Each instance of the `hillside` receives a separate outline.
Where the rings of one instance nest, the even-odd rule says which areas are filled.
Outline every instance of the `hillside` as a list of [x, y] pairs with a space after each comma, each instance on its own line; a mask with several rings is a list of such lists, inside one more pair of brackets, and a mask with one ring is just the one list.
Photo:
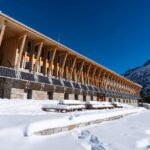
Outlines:
[[150, 95], [150, 60], [149, 60], [142, 65], [138, 67], [131, 69], [127, 70], [123, 75], [125, 77], [131, 80], [132, 81], [137, 83], [143, 86], [143, 88], [141, 92], [141, 95], [144, 97], [146, 97]]

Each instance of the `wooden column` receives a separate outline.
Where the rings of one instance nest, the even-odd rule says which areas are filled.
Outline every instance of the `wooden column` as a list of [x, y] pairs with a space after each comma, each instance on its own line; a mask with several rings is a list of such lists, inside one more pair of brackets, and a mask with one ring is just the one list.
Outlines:
[[73, 76], [73, 72], [76, 62], [77, 58], [75, 57], [73, 61], [73, 63], [71, 67], [70, 76], [70, 80], [72, 80]]
[[44, 69], [44, 74], [47, 75], [47, 64], [48, 60], [47, 57], [48, 53], [48, 49], [46, 47], [44, 55], [44, 61], [43, 65]]
[[102, 87], [105, 88], [105, 86], [104, 83], [105, 85], [104, 81], [106, 72], [104, 72], [102, 78]]
[[41, 51], [43, 46], [43, 42], [40, 42], [38, 49], [38, 52], [35, 64], [34, 68], [34, 72], [37, 72], [38, 67], [39, 63], [39, 59], [41, 54]]
[[60, 75], [63, 79], [64, 69], [67, 58], [68, 53], [66, 53], [64, 57], [61, 69], [61, 75]]
[[18, 59], [15, 67], [16, 67], [16, 69], [20, 68], [20, 64], [22, 56], [23, 51], [27, 37], [27, 34], [24, 34], [22, 38], [21, 46], [20, 46]]
[[52, 75], [52, 69], [53, 63], [56, 53], [57, 48], [55, 48], [53, 52], [52, 57], [50, 61], [49, 66], [48, 76]]
[[91, 63], [88, 67], [87, 74], [87, 83], [89, 86], [89, 74], [91, 66]]
[[83, 60], [81, 66], [78, 77], [78, 81], [80, 81], [81, 76], [84, 64], [84, 62]]
[[96, 86], [99, 87], [99, 80], [101, 73], [101, 71], [99, 71], [96, 81]]
[[92, 76], [92, 85], [94, 85], [94, 78], [96, 71], [97, 67], [95, 68], [94, 68]]
[[0, 37], [0, 46], [1, 48], [2, 41], [3, 39], [6, 26], [5, 24], [2, 24], [1, 28]]

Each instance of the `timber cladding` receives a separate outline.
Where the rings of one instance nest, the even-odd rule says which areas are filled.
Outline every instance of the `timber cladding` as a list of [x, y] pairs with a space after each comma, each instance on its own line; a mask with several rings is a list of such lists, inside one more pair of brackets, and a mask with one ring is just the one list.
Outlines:
[[[17, 80], [13, 80], [13, 86], [11, 82], [12, 88], [22, 89], [26, 90], [27, 89], [33, 90], [32, 95], [40, 95], [42, 93], [42, 99], [46, 99], [47, 94], [41, 92], [43, 91], [51, 92], [52, 91], [54, 92], [52, 97], [64, 98], [61, 94], [69, 93], [71, 98], [75, 97], [80, 100], [80, 99], [84, 100], [88, 99], [95, 100], [105, 100], [104, 96], [105, 97], [119, 98], [122, 96], [123, 99], [139, 99], [139, 97], [142, 86], [131, 81], [123, 77], [103, 66], [78, 53], [67, 47], [61, 44], [21, 23], [1, 12], [0, 15], [0, 66], [4, 67], [0, 71], [0, 76], [5, 77], [11, 78], [11, 75], [7, 76], [7, 70], [5, 74], [1, 72], [11, 68], [15, 70]], [[58, 97], [56, 93], [60, 93]], [[82, 94], [82, 98], [80, 98], [80, 94]], [[66, 99], [69, 96], [65, 95]], [[3, 85], [0, 86], [4, 89]], [[50, 94], [49, 92], [49, 97], [51, 97]], [[35, 91], [40, 91], [39, 93]]]

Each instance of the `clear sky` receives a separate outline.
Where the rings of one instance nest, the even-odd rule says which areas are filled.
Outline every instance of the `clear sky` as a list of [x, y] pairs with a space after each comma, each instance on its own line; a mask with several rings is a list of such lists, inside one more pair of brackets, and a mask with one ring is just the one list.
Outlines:
[[116, 72], [121, 74], [128, 69], [139, 65], [144, 63], [146, 60], [150, 59], [150, 0], [0, 0], [0, 10], [8, 15], [37, 30], [56, 40], [59, 38], [61, 43], [86, 56]]

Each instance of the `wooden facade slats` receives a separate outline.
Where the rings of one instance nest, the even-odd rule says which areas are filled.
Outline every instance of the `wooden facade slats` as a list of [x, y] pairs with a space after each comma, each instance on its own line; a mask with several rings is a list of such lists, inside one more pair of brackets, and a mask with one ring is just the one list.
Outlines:
[[87, 74], [87, 84], [89, 84], [89, 80], [90, 78], [89, 73], [91, 68], [91, 64], [88, 65]]
[[37, 72], [37, 70], [39, 66], [39, 61], [42, 49], [43, 45], [43, 42], [40, 42], [39, 44], [37, 56], [36, 61], [34, 67], [34, 72]]
[[[22, 57], [22, 52], [23, 54], [23, 60], [26, 60], [30, 59], [30, 63], [29, 61], [31, 67], [30, 71], [37, 71], [39, 63], [44, 68], [42, 73], [48, 76], [64, 77], [68, 80], [72, 80], [77, 81], [90, 85], [107, 88], [117, 91], [121, 91], [125, 93], [132, 93], [139, 92], [141, 88], [139, 84], [135, 84], [124, 78], [116, 74], [112, 71], [102, 66], [95, 63], [91, 60], [81, 55], [62, 45], [52, 40], [40, 35], [37, 31], [33, 32], [27, 28], [22, 28], [22, 27], [18, 25], [19, 29], [18, 31], [16, 27], [15, 33], [17, 31], [17, 35], [22, 34], [21, 39], [21, 44], [20, 49], [18, 49], [18, 55], [17, 62], [15, 57], [15, 61], [16, 61], [13, 66], [17, 67], [15, 68], [20, 68], [20, 64]], [[28, 56], [27, 55], [27, 51], [23, 52], [25, 45], [27, 37], [28, 36], [32, 41], [36, 42], [33, 46], [39, 45], [36, 58], [34, 55], [34, 48], [32, 48], [32, 53]], [[0, 31], [0, 47], [2, 43], [2, 41], [4, 36], [5, 30], [7, 31], [6, 25], [4, 23]], [[63, 60], [60, 65], [57, 62], [57, 54], [58, 55], [64, 55]], [[73, 57], [73, 62], [71, 62], [71, 65], [65, 65], [67, 61], [67, 59], [69, 59], [68, 55]], [[41, 56], [42, 47], [46, 47], [49, 48], [45, 50], [45, 54], [43, 59]], [[52, 53], [50, 57], [50, 59], [48, 59], [48, 49], [52, 47]], [[78, 69], [74, 66], [77, 66], [77, 63], [79, 63]], [[25, 34], [25, 32], [27, 32], [30, 34]], [[11, 25], [15, 26], [15, 23]], [[25, 58], [27, 57], [29, 58], [27, 59]], [[85, 67], [85, 63], [86, 61], [86, 65]], [[16, 49], [15, 54], [17, 51]], [[42, 39], [40, 40], [37, 39]], [[78, 60], [79, 62], [76, 61]]]
[[54, 59], [56, 54], [57, 48], [54, 48], [51, 59], [49, 63], [49, 65], [48, 76], [51, 76], [52, 74], [52, 68]]
[[63, 61], [61, 68], [61, 77], [63, 77], [65, 64], [67, 59], [68, 53], [65, 53]]
[[80, 81], [82, 75], [83, 67], [85, 62], [83, 61], [82, 61], [79, 73], [78, 77], [78, 81]]
[[18, 52], [19, 52], [19, 55], [17, 60], [16, 67], [17, 69], [20, 68], [20, 64], [22, 56], [23, 50], [25, 46], [25, 43], [27, 38], [27, 34], [24, 34], [22, 38], [22, 40], [20, 48]]
[[1, 44], [3, 39], [6, 26], [4, 23], [1, 25], [0, 38], [0, 46], [1, 48]]
[[75, 68], [77, 57], [75, 57], [72, 64], [70, 74], [70, 80], [72, 80], [73, 76], [74, 66]]

